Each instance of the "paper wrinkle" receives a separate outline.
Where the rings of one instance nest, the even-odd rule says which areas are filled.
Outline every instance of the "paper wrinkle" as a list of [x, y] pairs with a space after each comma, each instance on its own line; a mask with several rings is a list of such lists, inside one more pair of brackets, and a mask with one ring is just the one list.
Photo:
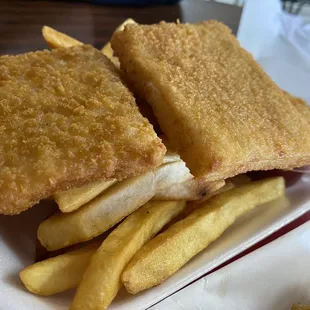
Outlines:
[[[292, 304], [300, 302], [309, 304], [310, 300], [310, 292], [308, 288], [310, 284], [309, 258], [309, 247], [310, 222], [308, 222], [272, 242], [207, 276], [178, 292], [174, 295], [153, 307], [151, 310], [158, 310], [165, 309], [174, 310], [181, 309], [177, 305], [187, 306], [187, 309], [238, 310], [249, 309], [253, 310], [272, 309], [277, 310], [290, 309]], [[196, 305], [195, 300], [200, 300], [199, 305]], [[296, 264], [296, 257], [298, 257], [298, 264]], [[288, 268], [288, 266], [294, 266], [294, 268]], [[188, 300], [193, 300], [191, 304]], [[222, 293], [224, 289], [225, 294]]]
[[281, 25], [280, 30], [280, 35], [290, 43], [299, 52], [301, 57], [303, 57], [306, 65], [310, 69], [310, 24], [306, 22], [302, 16], [291, 15], [283, 12], [279, 15], [280, 25]]

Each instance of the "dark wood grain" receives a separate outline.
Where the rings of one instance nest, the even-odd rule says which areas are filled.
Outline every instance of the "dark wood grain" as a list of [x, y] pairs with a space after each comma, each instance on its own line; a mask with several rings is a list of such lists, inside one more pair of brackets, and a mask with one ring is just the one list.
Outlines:
[[234, 33], [236, 33], [241, 15], [241, 8], [223, 4], [207, 2], [202, 0], [184, 0], [180, 4], [163, 6], [145, 7], [115, 6], [106, 6], [87, 3], [67, 1], [24, 1], [0, 0], [0, 54], [14, 54], [32, 51], [47, 48], [41, 34], [42, 25], [48, 25], [58, 30], [68, 34], [78, 39], [83, 42], [91, 44], [100, 49], [110, 38], [115, 28], [125, 20], [130, 17], [141, 23], [149, 24], [158, 22], [162, 20], [171, 21], [175, 21], [179, 18], [181, 21], [190, 22], [197, 22], [206, 19], [217, 19], [222, 21], [231, 27]]

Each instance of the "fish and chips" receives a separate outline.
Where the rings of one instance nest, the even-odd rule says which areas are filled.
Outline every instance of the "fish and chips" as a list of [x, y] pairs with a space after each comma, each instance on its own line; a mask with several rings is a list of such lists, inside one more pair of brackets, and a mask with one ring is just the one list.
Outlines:
[[111, 40], [100, 51], [48, 26], [43, 27], [42, 34], [51, 50], [14, 56], [0, 56], [0, 115], [2, 139], [0, 143], [0, 155], [2, 166], [0, 173], [0, 214], [17, 214], [29, 208], [40, 200], [50, 197], [56, 201], [59, 210], [40, 224], [37, 233], [38, 241], [50, 255], [20, 271], [20, 279], [28, 290], [37, 295], [48, 296], [77, 287], [71, 309], [107, 309], [123, 285], [129, 293], [134, 294], [160, 284], [174, 274], [196, 255], [218, 239], [239, 217], [257, 207], [285, 195], [285, 182], [281, 176], [252, 181], [244, 172], [255, 170], [290, 169], [310, 164], [310, 110], [304, 101], [281, 90], [266, 74], [249, 53], [243, 49], [227, 27], [215, 20], [196, 24], [162, 23], [151, 25], [140, 25], [130, 18], [116, 29]]

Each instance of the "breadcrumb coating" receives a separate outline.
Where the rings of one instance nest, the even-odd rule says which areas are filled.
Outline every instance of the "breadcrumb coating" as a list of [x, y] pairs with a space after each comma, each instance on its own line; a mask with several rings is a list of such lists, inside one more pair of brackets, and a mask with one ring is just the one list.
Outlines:
[[14, 56], [0, 56], [0, 196], [0, 214], [17, 214], [55, 192], [83, 185], [93, 181], [115, 178], [119, 180], [145, 172], [161, 164], [166, 149], [147, 120], [140, 113], [130, 92], [123, 84], [116, 69], [99, 51], [86, 45], [69, 48], [64, 48], [51, 51], [42, 51]]
[[112, 47], [120, 60], [121, 66], [135, 91], [152, 105], [153, 110], [163, 132], [171, 142], [175, 143], [179, 153], [195, 177], [204, 177], [209, 181], [221, 180], [251, 170], [287, 169], [310, 164], [310, 134], [309, 113], [301, 113], [305, 108], [302, 104], [295, 105], [260, 67], [249, 53], [240, 47], [239, 43], [226, 26], [216, 21], [208, 21], [197, 24], [177, 24], [164, 22], [154, 25], [127, 25], [123, 31], [114, 34], [111, 41]]

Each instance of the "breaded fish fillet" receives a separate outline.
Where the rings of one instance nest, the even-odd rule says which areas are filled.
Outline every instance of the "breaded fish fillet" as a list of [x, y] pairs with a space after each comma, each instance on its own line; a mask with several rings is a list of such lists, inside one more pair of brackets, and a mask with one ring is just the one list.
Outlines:
[[289, 99], [294, 105], [301, 115], [307, 119], [310, 124], [310, 108], [305, 101], [304, 101], [300, 98], [293, 96], [290, 94], [284, 91], [284, 92]]
[[208, 181], [219, 180], [252, 170], [267, 170], [277, 168], [287, 169], [310, 163], [310, 130], [309, 117], [301, 113], [275, 83], [271, 80], [248, 52], [241, 48], [238, 42], [225, 25], [215, 21], [209, 21], [198, 24], [182, 24], [162, 23], [155, 25], [127, 25], [124, 31], [115, 33], [111, 39], [112, 46], [120, 60], [121, 66], [137, 92], [152, 105], [155, 115], [165, 135], [176, 144], [179, 153], [193, 174], [197, 177], [205, 176]]
[[0, 56], [0, 214], [16, 214], [26, 209], [54, 192], [80, 186], [99, 179], [123, 179], [150, 170], [161, 163], [166, 149], [147, 120], [141, 115], [129, 90], [123, 85], [117, 71], [107, 58], [90, 46], [83, 46], [31, 53], [15, 56]]

